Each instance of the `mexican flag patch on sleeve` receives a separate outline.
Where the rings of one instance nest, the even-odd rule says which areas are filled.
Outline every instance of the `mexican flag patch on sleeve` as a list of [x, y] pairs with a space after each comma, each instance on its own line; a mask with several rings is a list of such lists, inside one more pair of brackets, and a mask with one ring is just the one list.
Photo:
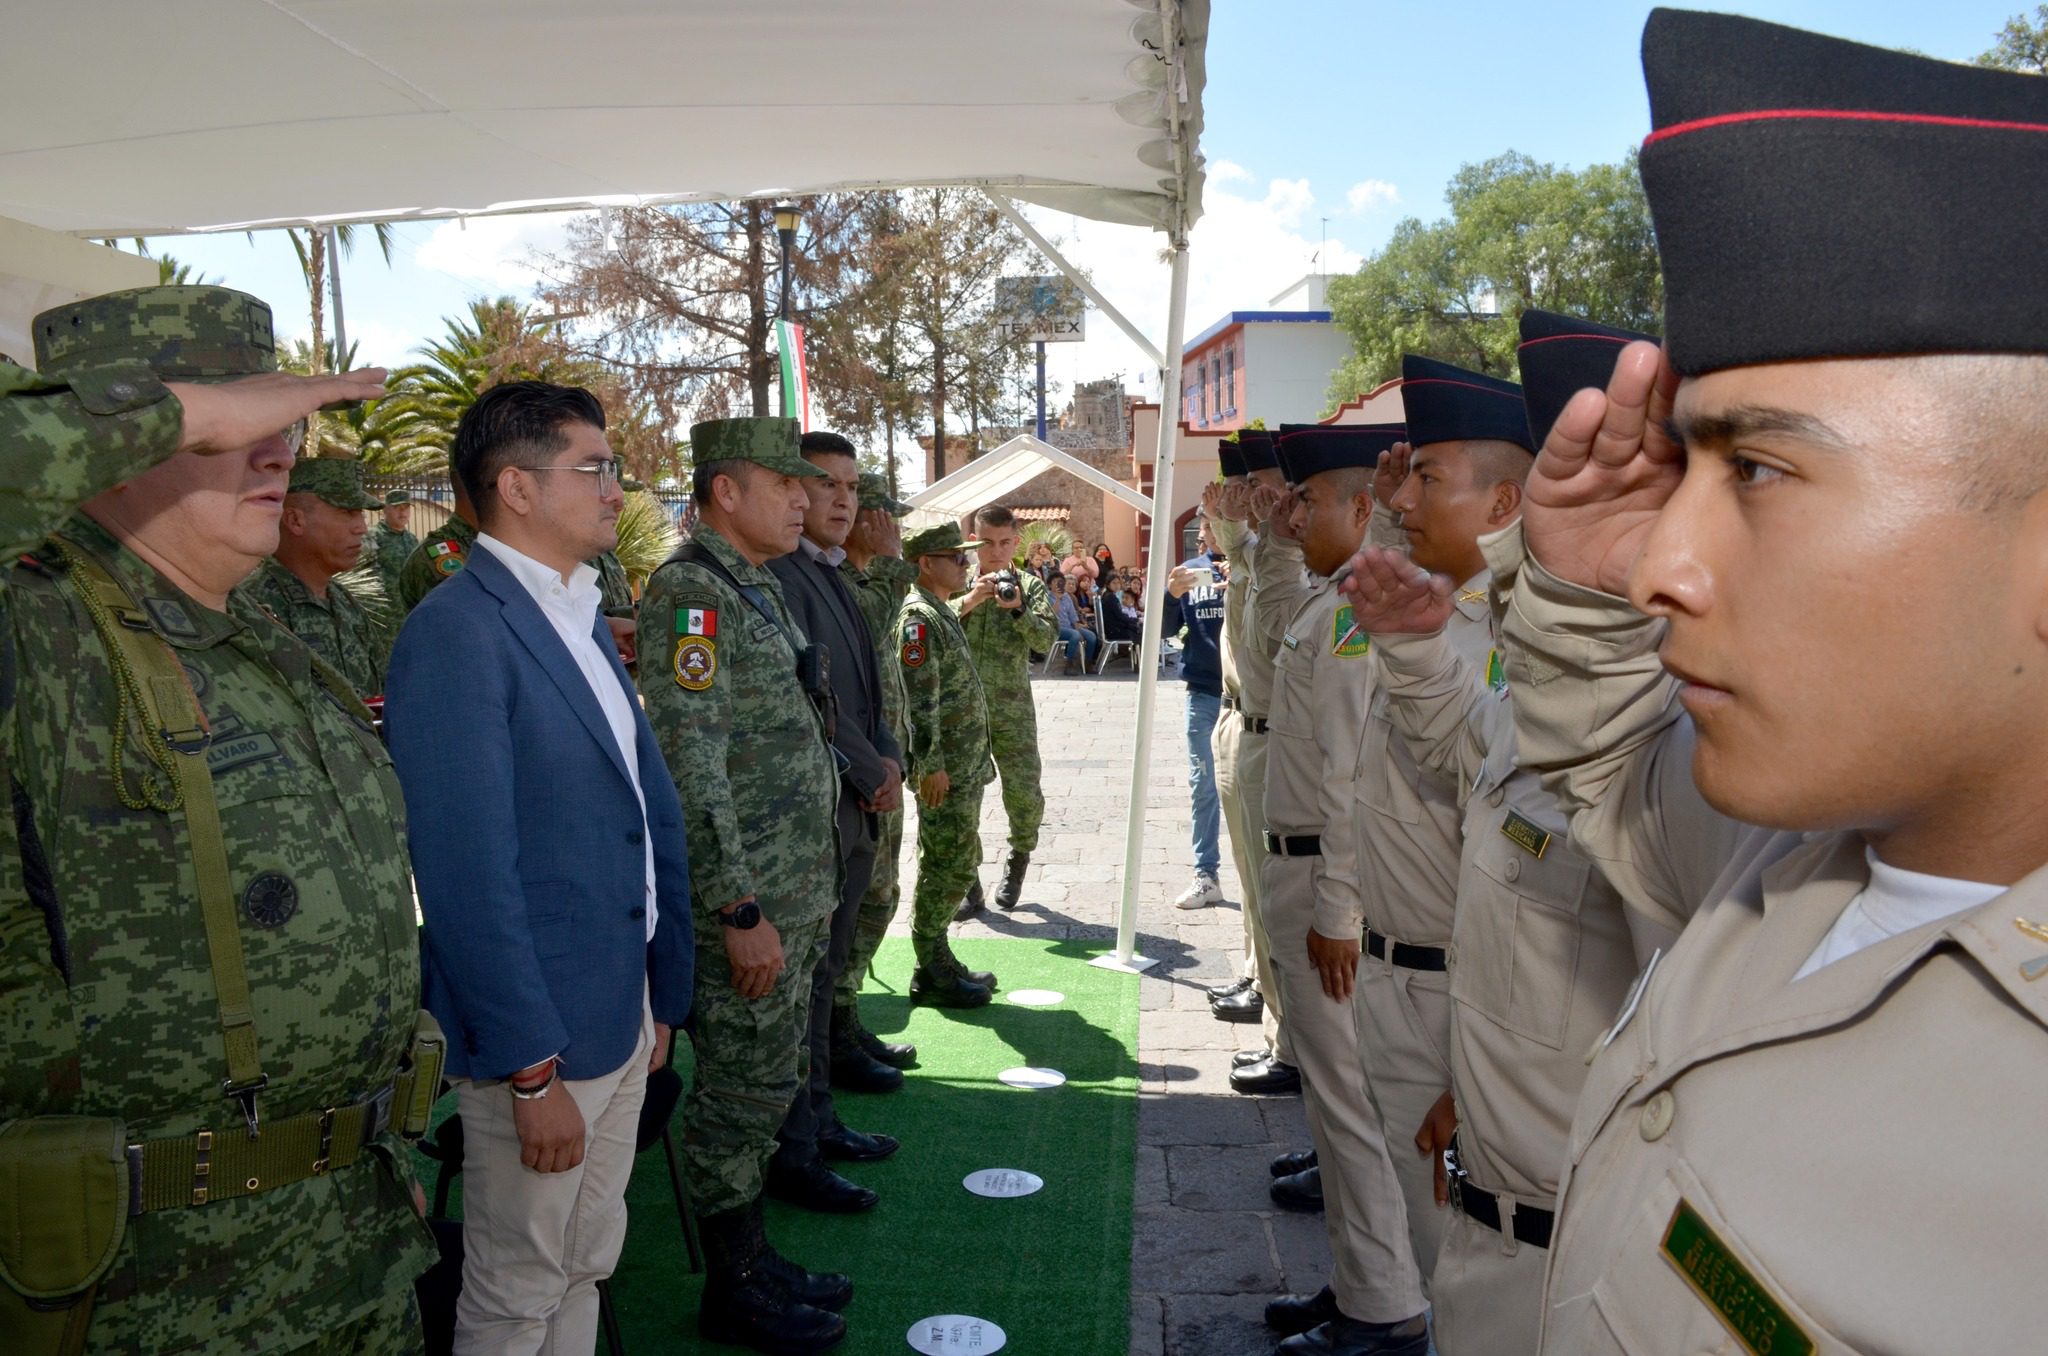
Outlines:
[[675, 612], [675, 634], [682, 636], [700, 636], [714, 639], [717, 634], [717, 613], [715, 609], [705, 608], [677, 608]]

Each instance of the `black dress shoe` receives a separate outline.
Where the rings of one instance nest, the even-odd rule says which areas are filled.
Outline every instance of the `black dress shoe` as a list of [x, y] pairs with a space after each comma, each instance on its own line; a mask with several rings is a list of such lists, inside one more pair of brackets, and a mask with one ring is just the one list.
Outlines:
[[1301, 1086], [1299, 1069], [1269, 1056], [1267, 1059], [1232, 1071], [1227, 1079], [1234, 1090], [1247, 1094], [1298, 1094]]
[[1240, 978], [1221, 985], [1207, 986], [1205, 991], [1212, 1000], [1230, 997], [1248, 990], [1252, 984], [1252, 980], [1248, 978]]
[[1287, 1335], [1305, 1332], [1319, 1325], [1341, 1317], [1331, 1288], [1327, 1285], [1313, 1295], [1287, 1295], [1270, 1302], [1265, 1308], [1265, 1322], [1270, 1328]]
[[1277, 1156], [1269, 1163], [1270, 1174], [1276, 1178], [1297, 1174], [1317, 1165], [1317, 1151], [1312, 1148], [1296, 1151]]
[[1269, 1187], [1269, 1194], [1275, 1204], [1285, 1209], [1306, 1213], [1321, 1212], [1324, 1207], [1319, 1167], [1312, 1167], [1298, 1173], [1274, 1179]]
[[1242, 1068], [1268, 1058], [1271, 1052], [1264, 1048], [1253, 1048], [1233, 1052], [1231, 1063], [1233, 1068]]
[[1248, 987], [1242, 991], [1226, 998], [1212, 1000], [1210, 1005], [1212, 1013], [1219, 1020], [1238, 1023], [1257, 1023], [1262, 1019], [1264, 1004], [1262, 996], [1255, 990]]
[[821, 1155], [828, 1160], [852, 1162], [873, 1162], [888, 1158], [900, 1149], [900, 1141], [888, 1135], [863, 1133], [836, 1122], [819, 1132], [816, 1142]]
[[914, 1065], [917, 1060], [917, 1048], [912, 1044], [887, 1042], [863, 1028], [858, 1034], [858, 1041], [862, 1049], [874, 1059], [886, 1065], [901, 1070]]
[[957, 908], [954, 917], [955, 921], [966, 920], [985, 912], [985, 896], [980, 882], [977, 878], [968, 889], [965, 896]]
[[895, 1092], [903, 1086], [903, 1074], [897, 1069], [872, 1057], [857, 1045], [833, 1053], [830, 1066], [831, 1085], [834, 1090], [879, 1094]]
[[1409, 1335], [1395, 1335], [1392, 1329], [1403, 1325], [1364, 1323], [1341, 1315], [1336, 1318], [1285, 1340], [1276, 1348], [1276, 1356], [1428, 1356], [1429, 1338], [1426, 1328]]
[[819, 1158], [796, 1170], [782, 1167], [771, 1161], [766, 1176], [765, 1188], [768, 1195], [798, 1207], [820, 1213], [849, 1214], [864, 1212], [873, 1208], [879, 1200], [877, 1193], [845, 1178], [831, 1169]]

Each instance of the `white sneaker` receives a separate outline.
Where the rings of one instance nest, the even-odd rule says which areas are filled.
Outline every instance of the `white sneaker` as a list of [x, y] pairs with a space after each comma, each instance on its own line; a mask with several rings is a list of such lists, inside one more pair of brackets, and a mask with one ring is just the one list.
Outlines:
[[1220, 904], [1225, 900], [1218, 880], [1213, 876], [1198, 875], [1193, 882], [1174, 902], [1176, 908], [1188, 910]]

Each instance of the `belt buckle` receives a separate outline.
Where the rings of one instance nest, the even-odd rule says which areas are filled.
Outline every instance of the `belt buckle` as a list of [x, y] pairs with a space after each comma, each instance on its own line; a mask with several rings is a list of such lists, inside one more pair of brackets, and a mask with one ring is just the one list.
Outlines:
[[231, 1079], [222, 1081], [222, 1096], [237, 1102], [246, 1121], [248, 1137], [253, 1140], [260, 1136], [260, 1118], [257, 1100], [259, 1094], [267, 1089], [268, 1079], [266, 1074], [259, 1074], [257, 1078], [247, 1083], [237, 1084]]

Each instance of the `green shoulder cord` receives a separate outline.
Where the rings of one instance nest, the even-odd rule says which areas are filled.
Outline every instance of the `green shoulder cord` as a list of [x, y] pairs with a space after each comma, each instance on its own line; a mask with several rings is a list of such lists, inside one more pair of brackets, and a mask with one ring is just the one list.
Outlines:
[[[211, 733], [180, 661], [119, 582], [90, 553], [54, 536], [49, 540], [66, 565], [66, 573], [105, 648], [116, 690], [110, 773], [120, 804], [134, 811], [184, 812], [184, 833], [193, 866], [211, 965], [228, 1071], [222, 1094], [240, 1104], [252, 1140], [259, 1135], [258, 1094], [266, 1088], [219, 813], [206, 757]], [[123, 749], [132, 732], [151, 768], [132, 789], [123, 768]]]

